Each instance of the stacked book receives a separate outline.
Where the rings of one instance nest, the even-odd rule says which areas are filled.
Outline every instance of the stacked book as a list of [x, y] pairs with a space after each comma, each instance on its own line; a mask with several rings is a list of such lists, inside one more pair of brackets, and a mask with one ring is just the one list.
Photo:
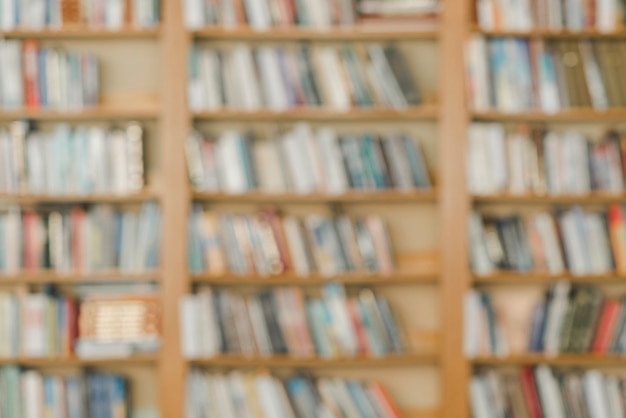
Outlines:
[[128, 416], [130, 410], [128, 381], [119, 375], [99, 372], [90, 372], [82, 376], [56, 374], [45, 374], [32, 370], [24, 370], [11, 366], [0, 367], [0, 415], [4, 417], [56, 417], [60, 418], [71, 417], [88, 417], [114, 418]]
[[301, 123], [285, 133], [271, 132], [269, 138], [228, 130], [216, 138], [203, 136], [196, 132], [190, 135], [187, 144], [187, 160], [190, 179], [195, 188], [206, 192], [237, 194], [259, 191], [266, 193], [279, 193], [292, 192], [303, 194], [318, 192], [332, 194], [340, 194], [352, 190], [360, 191], [394, 189], [405, 191], [430, 188], [432, 184], [427, 164], [418, 141], [407, 135], [346, 134], [340, 137], [332, 128], [322, 128], [314, 132], [308, 124]]
[[503, 125], [495, 124], [473, 123], [469, 130], [467, 174], [469, 191], [476, 195], [487, 195], [501, 193], [517, 195], [587, 195], [592, 192], [617, 194], [623, 193], [626, 182], [626, 134], [611, 129], [600, 137], [591, 139], [581, 132], [570, 130], [561, 132], [523, 126], [507, 130]]
[[59, 48], [41, 47], [34, 41], [0, 40], [0, 60], [2, 67], [0, 74], [0, 108], [13, 109], [24, 107], [33, 108], [43, 108], [61, 110], [75, 110], [99, 104], [100, 87], [98, 58], [94, 54], [68, 51]]
[[19, 193], [45, 195], [79, 195], [105, 193], [120, 194], [128, 194], [141, 191], [144, 186], [143, 130], [138, 123], [130, 123], [125, 128], [108, 130], [98, 127], [79, 127], [74, 129], [64, 124], [58, 125], [50, 132], [34, 129], [28, 122], [18, 121], [11, 124], [8, 130], [0, 128], [0, 193], [13, 194]]
[[469, 41], [467, 52], [467, 79], [470, 101], [475, 111], [495, 110], [505, 112], [515, 112], [538, 110], [549, 113], [572, 108], [591, 108], [601, 110], [612, 107], [626, 107], [626, 85], [622, 76], [626, 68], [625, 42], [600, 40], [596, 41], [546, 41], [539, 39], [528, 40], [511, 38], [498, 38], [486, 40], [482, 37], [476, 36]]
[[191, 49], [189, 59], [188, 99], [190, 108], [195, 111], [209, 110], [213, 111], [225, 108], [252, 111], [267, 109], [278, 112], [301, 107], [326, 107], [339, 111], [347, 111], [354, 107], [368, 108], [377, 107], [407, 108], [421, 104], [421, 96], [407, 61], [399, 48], [393, 45], [384, 46], [377, 44], [357, 44], [335, 47], [328, 45], [310, 46], [306, 44], [275, 46], [260, 46], [253, 48], [245, 44], [237, 44], [231, 49], [202, 48], [196, 45]]
[[107, 295], [91, 295], [77, 299], [60, 295], [53, 291], [30, 294], [0, 293], [0, 358], [5, 359], [20, 357], [27, 358], [69, 358], [74, 355], [84, 358], [105, 357], [126, 357], [138, 353], [155, 351], [159, 348], [160, 324], [160, 310], [157, 295], [134, 293]]
[[382, 418], [400, 418], [402, 415], [385, 388], [379, 382], [366, 382], [327, 377], [316, 379], [308, 375], [296, 375], [282, 381], [266, 372], [249, 373], [245, 374], [237, 371], [226, 374], [209, 373], [198, 370], [192, 370], [187, 377], [187, 395], [186, 418], [202, 418], [206, 416], [214, 416], [222, 418], [257, 417], [268, 418], [317, 417], [339, 418], [346, 416], [353, 418], [377, 417]]
[[470, 357], [481, 355], [495, 355], [502, 356], [532, 352], [541, 352], [551, 356], [564, 353], [577, 354], [591, 353], [600, 354], [626, 354], [626, 298], [618, 299], [604, 296], [599, 288], [588, 286], [572, 286], [568, 281], [560, 281], [551, 286], [542, 300], [534, 297], [525, 298], [519, 294], [520, 301], [511, 302], [511, 297], [472, 291], [466, 296], [465, 317], [468, 322], [465, 339], [466, 345], [466, 354]]
[[183, 353], [190, 359], [211, 357], [221, 354], [237, 354], [247, 356], [289, 355], [295, 357], [314, 357], [329, 358], [362, 355], [378, 357], [406, 351], [407, 345], [405, 339], [386, 299], [368, 289], [363, 289], [354, 297], [348, 297], [345, 290], [340, 284], [330, 283], [322, 287], [322, 298], [306, 298], [301, 289], [292, 287], [269, 290], [246, 296], [226, 290], [216, 292], [207, 287], [200, 289], [197, 294], [186, 296], [181, 303], [181, 323]]
[[49, 29], [57, 30], [66, 27], [73, 27], [86, 25], [91, 28], [103, 28], [109, 30], [118, 30], [124, 27], [131, 26], [137, 28], [144, 28], [153, 27], [159, 23], [160, 7], [159, 0], [35, 0], [28, 3], [18, 0], [1, 0], [0, 5], [0, 30], [8, 31], [18, 29], [38, 30]]
[[31, 209], [22, 210], [16, 207], [12, 207], [0, 213], [0, 272], [7, 274], [15, 274], [21, 271], [36, 271], [47, 269], [62, 273], [71, 271], [82, 272], [93, 272], [116, 269], [128, 273], [137, 273], [150, 271], [157, 267], [160, 247], [160, 209], [156, 203], [151, 202], [143, 204], [140, 211], [133, 208], [116, 209], [108, 205], [95, 205], [86, 209], [82, 207], [45, 209], [36, 211]]
[[526, 31], [537, 29], [579, 31], [596, 29], [601, 32], [611, 32], [623, 28], [625, 17], [621, 0], [519, 0], [512, 2], [501, 0], [476, 0], [476, 7], [479, 26], [484, 30], [499, 30]]
[[524, 368], [520, 370], [504, 371], [486, 370], [471, 378], [469, 390], [473, 418], [485, 418], [509, 416], [514, 417], [585, 418], [609, 418], [626, 416], [626, 394], [624, 390], [626, 379], [613, 373], [604, 373], [597, 370], [577, 371], [555, 371], [544, 365], [536, 368]]
[[473, 213], [469, 220], [470, 257], [472, 268], [476, 274], [490, 274], [496, 269], [512, 271], [550, 273], [556, 275], [568, 272], [573, 275], [597, 275], [617, 273], [622, 274], [626, 273], [626, 224], [624, 220], [624, 207], [617, 205], [611, 205], [606, 213], [598, 210], [583, 211], [580, 207], [557, 210], [555, 214], [543, 211], [536, 212], [526, 215], [492, 216]]
[[189, 271], [217, 275], [227, 273], [266, 276], [292, 272], [304, 276], [316, 273], [326, 277], [349, 272], [366, 272], [388, 274], [394, 271], [394, 260], [386, 224], [380, 216], [370, 215], [353, 219], [344, 215], [335, 218], [311, 213], [303, 221], [291, 215], [282, 216], [275, 210], [269, 209], [253, 214], [242, 215], [226, 213], [203, 212], [201, 207], [195, 206], [189, 221]]

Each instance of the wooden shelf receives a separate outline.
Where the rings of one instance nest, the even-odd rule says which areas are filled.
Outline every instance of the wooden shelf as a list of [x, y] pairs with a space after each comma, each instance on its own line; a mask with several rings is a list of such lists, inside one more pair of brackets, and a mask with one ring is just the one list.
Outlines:
[[619, 203], [626, 202], [626, 194], [615, 194], [594, 192], [584, 195], [564, 195], [560, 196], [546, 195], [541, 196], [537, 195], [519, 195], [505, 194], [489, 195], [473, 196], [472, 199], [476, 204], [513, 204], [517, 205], [524, 204], [563, 204], [569, 205], [602, 204]]
[[273, 28], [268, 30], [260, 31], [245, 27], [226, 28], [222, 27], [209, 27], [191, 32], [192, 36], [198, 39], [225, 40], [263, 41], [274, 40], [309, 40], [332, 41], [346, 41], [351, 40], [355, 41], [368, 40], [374, 41], [395, 40], [421, 40], [434, 40], [438, 38], [439, 34], [436, 28], [426, 30], [386, 29], [364, 26], [338, 27], [326, 29], [314, 29], [296, 26], [296, 27]]
[[482, 357], [470, 360], [471, 363], [478, 366], [504, 366], [513, 365], [515, 366], [543, 364], [553, 366], [588, 366], [592, 367], [597, 366], [626, 366], [626, 356], [615, 355], [611, 354], [566, 354], [553, 357], [546, 356], [542, 354], [524, 354], [505, 357]]
[[515, 113], [508, 113], [497, 111], [475, 112], [470, 112], [471, 119], [482, 121], [517, 122], [565, 122], [569, 123], [586, 122], [617, 122], [626, 120], [626, 108], [613, 108], [602, 111], [594, 109], [571, 109], [560, 111], [556, 113], [548, 113], [540, 111], [527, 111]]
[[377, 358], [373, 357], [347, 357], [323, 359], [324, 358], [302, 358], [282, 356], [274, 356], [265, 358], [259, 357], [230, 356], [226, 355], [209, 359], [202, 359], [190, 360], [189, 364], [197, 366], [214, 367], [220, 367], [255, 368], [259, 367], [278, 368], [352, 368], [381, 367], [404, 367], [427, 364], [435, 364], [438, 360], [438, 355], [434, 352], [428, 353], [416, 353], [401, 355], [395, 355]]
[[0, 286], [5, 285], [22, 285], [45, 284], [67, 284], [90, 283], [108, 283], [113, 282], [117, 283], [140, 282], [154, 282], [160, 280], [160, 272], [156, 271], [144, 273], [125, 273], [117, 271], [88, 272], [82, 273], [60, 273], [48, 271], [35, 271], [31, 272], [23, 272], [9, 275], [5, 274], [0, 274]]
[[0, 37], [18, 39], [65, 39], [78, 40], [101, 39], [119, 39], [142, 38], [157, 38], [160, 34], [160, 27], [150, 28], [145, 29], [128, 27], [115, 30], [109, 30], [102, 28], [91, 28], [84, 26], [64, 27], [66, 28], [37, 30], [23, 29], [19, 29], [7, 31], [0, 31]]
[[473, 33], [487, 37], [505, 37], [528, 38], [540, 38], [563, 39], [583, 39], [590, 38], [613, 39], [621, 39], [626, 38], [626, 30], [622, 30], [613, 32], [601, 32], [594, 29], [586, 29], [581, 31], [561, 30], [539, 29], [535, 29], [527, 31], [509, 30], [483, 30], [475, 26]]
[[195, 192], [192, 195], [194, 200], [236, 203], [297, 203], [301, 204], [318, 203], [394, 203], [402, 203], [435, 202], [437, 198], [437, 189], [428, 189], [426, 190], [417, 190], [409, 192], [405, 192], [393, 190], [369, 191], [360, 192], [358, 191], [352, 191], [343, 194], [333, 195], [321, 193], [301, 194], [296, 193], [274, 194], [258, 192], [254, 192], [237, 195], [233, 194], [219, 193]]
[[124, 195], [118, 194], [104, 194], [82, 195], [45, 195], [23, 194], [4, 194], [0, 193], [0, 201], [7, 201], [19, 204], [46, 204], [57, 203], [61, 204], [70, 203], [134, 203], [154, 200], [158, 200], [158, 195], [151, 192], [141, 192], [137, 193]]
[[68, 110], [62, 111], [58, 110], [38, 109], [34, 109], [0, 110], [0, 121], [4, 121], [20, 119], [30, 119], [40, 121], [83, 121], [106, 120], [143, 120], [156, 119], [160, 116], [158, 106], [120, 106], [104, 105], [96, 107], [87, 108], [80, 110]]
[[297, 109], [280, 112], [265, 110], [253, 112], [228, 110], [192, 112], [193, 118], [200, 120], [220, 120], [243, 121], [297, 121], [301, 120], [314, 121], [329, 121], [334, 120], [338, 121], [399, 120], [406, 120], [410, 121], [421, 120], [435, 120], [438, 116], [438, 110], [436, 106], [432, 105], [426, 105], [404, 109], [354, 109], [344, 112], [323, 108]]
[[110, 358], [87, 358], [69, 357], [47, 358], [10, 358], [0, 359], [0, 365], [14, 365], [37, 368], [49, 368], [99, 366], [120, 366], [143, 365], [149, 365], [156, 364], [158, 358], [158, 354], [147, 354], [143, 355], [138, 355], [130, 357]]
[[578, 276], [567, 273], [561, 274], [542, 273], [530, 272], [507, 272], [503, 271], [488, 275], [473, 275], [474, 284], [487, 285], [491, 284], [496, 285], [509, 285], [532, 284], [549, 284], [559, 280], [566, 280], [573, 283], [586, 284], [626, 284], [626, 277], [617, 273], [613, 274], [595, 275], [586, 275]]
[[435, 284], [438, 280], [437, 274], [434, 270], [430, 272], [426, 271], [414, 271], [416, 272], [403, 271], [386, 275], [362, 273], [351, 273], [327, 277], [323, 277], [318, 275], [300, 276], [293, 274], [288, 274], [277, 276], [239, 275], [192, 275], [190, 280], [194, 283], [198, 283], [209, 284], [219, 286], [237, 286], [241, 285], [250, 286], [320, 286], [328, 283], [335, 282], [341, 283], [347, 285], [369, 286], [374, 285], [401, 285], [424, 284]]

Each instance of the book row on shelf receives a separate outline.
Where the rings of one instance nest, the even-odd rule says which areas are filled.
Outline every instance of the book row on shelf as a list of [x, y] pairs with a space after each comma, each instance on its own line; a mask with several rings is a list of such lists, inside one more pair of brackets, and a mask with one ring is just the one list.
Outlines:
[[559, 132], [536, 127], [520, 126], [508, 129], [499, 124], [474, 123], [469, 127], [468, 146], [468, 186], [470, 193], [477, 195], [486, 195], [502, 193], [543, 196], [570, 195], [586, 196], [593, 192], [620, 194], [624, 192], [626, 176], [626, 137], [623, 132], [608, 130], [599, 138], [590, 138], [574, 130]]
[[535, 109], [550, 113], [564, 109], [585, 108], [603, 109], [626, 106], [626, 85], [621, 77], [626, 67], [624, 49], [626, 43], [619, 41], [554, 41], [496, 38], [487, 40], [480, 36], [474, 36], [467, 43], [467, 57], [468, 97], [474, 110], [483, 111], [491, 109], [506, 112], [517, 112]]
[[405, 57], [398, 47], [393, 45], [385, 46], [378, 44], [348, 44], [338, 48], [329, 45], [261, 46], [253, 48], [245, 44], [237, 44], [231, 49], [211, 48], [195, 45], [190, 49], [188, 91], [189, 107], [195, 111], [229, 108], [250, 111], [256, 111], [267, 108], [277, 112], [300, 107], [326, 107], [345, 112], [352, 107], [385, 107], [404, 108], [421, 104], [421, 96]]
[[99, 127], [79, 127], [73, 128], [65, 124], [56, 125], [51, 131], [39, 130], [24, 120], [11, 123], [7, 130], [0, 128], [0, 175], [0, 192], [8, 194], [58, 195], [79, 195], [112, 193], [118, 195], [128, 194], [141, 191], [144, 186], [143, 129], [138, 123], [128, 123], [125, 127], [116, 129], [106, 129]]
[[545, 211], [537, 211], [523, 215], [494, 215], [474, 213], [469, 218], [469, 229], [470, 260], [473, 272], [480, 275], [489, 275], [497, 269], [510, 271], [531, 272], [548, 272], [554, 274], [562, 274], [568, 272], [573, 275], [606, 274], [623, 274], [626, 270], [626, 224], [624, 220], [624, 207], [616, 204], [609, 207], [607, 211], [591, 210], [586, 211], [578, 207], [557, 210], [555, 214]]
[[40, 271], [45, 269], [60, 272], [92, 272], [116, 269], [125, 273], [150, 272], [159, 265], [160, 237], [160, 209], [155, 202], [143, 203], [140, 208], [115, 208], [109, 205], [94, 205], [87, 208], [80, 206], [51, 208], [34, 210], [11, 207], [0, 212], [0, 271], [6, 274], [15, 274], [21, 271]]
[[584, 371], [554, 370], [546, 366], [540, 366], [536, 368], [524, 368], [520, 370], [485, 370], [472, 377], [469, 386], [472, 413], [475, 418], [483, 418], [509, 416], [516, 418], [520, 417], [581, 418], [606, 418], [621, 417], [626, 414], [626, 378], [615, 372], [603, 372], [593, 369]]
[[323, 377], [316, 379], [308, 375], [299, 374], [282, 380], [263, 371], [251, 373], [232, 372], [228, 374], [217, 374], [195, 369], [187, 376], [186, 416], [190, 418], [215, 417], [225, 418], [254, 417], [270, 418], [315, 417], [340, 418], [346, 416], [357, 418], [375, 417], [384, 418], [398, 418], [402, 415], [384, 386], [378, 382], [370, 382]]
[[301, 1], [287, 0], [239, 0], [212, 4], [197, 0], [185, 0], [185, 23], [188, 29], [200, 29], [207, 26], [223, 26], [228, 27], [247, 26], [257, 31], [267, 30], [273, 27], [300, 27], [320, 29], [328, 29], [334, 27], [349, 27], [355, 24], [395, 24], [399, 22], [407, 24], [424, 23], [434, 23], [440, 7], [438, 0], [326, 0], [322, 1], [308, 0]]
[[470, 357], [490, 355], [505, 356], [513, 354], [537, 353], [541, 352], [551, 356], [565, 353], [626, 354], [626, 311], [624, 307], [624, 298], [619, 299], [605, 296], [600, 288], [588, 286], [572, 286], [568, 281], [560, 281], [550, 286], [543, 299], [518, 295], [519, 299], [516, 303], [511, 301], [511, 297], [472, 290], [467, 294], [465, 305], [466, 331], [465, 338], [465, 353]]
[[222, 133], [216, 139], [194, 132], [189, 138], [187, 145], [187, 157], [189, 173], [192, 185], [198, 190], [239, 194], [258, 190], [267, 193], [284, 193], [290, 191], [302, 194], [317, 192], [340, 194], [352, 190], [368, 190], [395, 189], [406, 191], [428, 188], [432, 185], [427, 164], [418, 141], [410, 136], [390, 134], [378, 137], [372, 134], [352, 134], [339, 136], [332, 128], [322, 128], [315, 131], [307, 124], [299, 123], [283, 134], [268, 131], [268, 138], [261, 138], [259, 134], [252, 133], [248, 134], [230, 130]]
[[183, 352], [189, 359], [210, 357], [222, 354], [239, 354], [247, 356], [289, 355], [301, 358], [316, 356], [322, 358], [345, 357], [360, 355], [379, 357], [407, 351], [408, 347], [403, 334], [387, 300], [368, 289], [363, 289], [354, 297], [346, 296], [346, 291], [341, 285], [330, 283], [322, 287], [322, 298], [305, 297], [301, 289], [292, 287], [269, 290], [246, 296], [228, 290], [214, 291], [208, 287], [202, 287], [196, 294], [185, 297], [181, 304], [181, 323]]
[[156, 294], [150, 293], [145, 289], [115, 289], [121, 293], [97, 294], [98, 288], [79, 291], [79, 295], [62, 295], [50, 287], [40, 293], [6, 292], [0, 294], [0, 357], [4, 360], [12, 359], [69, 358], [76, 356], [83, 358], [101, 358], [128, 357], [134, 354], [157, 351], [160, 345], [160, 307]]
[[119, 375], [92, 371], [82, 375], [43, 374], [34, 370], [22, 370], [13, 366], [5, 366], [0, 369], [0, 415], [4, 417], [39, 417], [72, 418], [77, 417], [112, 418], [128, 416], [131, 410], [129, 395], [129, 383], [127, 379]]
[[475, 2], [479, 27], [484, 30], [498, 30], [529, 31], [535, 29], [539, 29], [579, 31], [594, 29], [600, 32], [613, 32], [623, 28], [626, 19], [621, 0], [522, 0], [511, 2], [500, 0], [479, 0]]
[[370, 215], [353, 219], [345, 215], [334, 217], [310, 214], [303, 220], [291, 215], [284, 216], [274, 209], [268, 209], [249, 214], [218, 213], [210, 211], [203, 211], [201, 207], [195, 206], [189, 222], [189, 271], [219, 275], [227, 272], [238, 274], [279, 275], [290, 271], [303, 276], [316, 272], [324, 277], [347, 272], [376, 272], [390, 275], [394, 270], [394, 259], [388, 230], [385, 222], [380, 216]]
[[13, 109], [26, 107], [31, 108], [66, 109], [77, 110], [98, 104], [100, 96], [100, 66], [98, 58], [94, 54], [68, 51], [61, 48], [51, 47], [42, 47], [34, 41], [0, 40], [0, 56], [3, 63], [2, 70], [0, 74], [0, 107], [7, 109]]

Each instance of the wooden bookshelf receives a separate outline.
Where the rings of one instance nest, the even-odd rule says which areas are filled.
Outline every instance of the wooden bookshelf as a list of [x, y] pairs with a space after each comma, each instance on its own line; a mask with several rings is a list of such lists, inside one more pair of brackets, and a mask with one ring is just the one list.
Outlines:
[[590, 39], [622, 39], [626, 38], [626, 31], [622, 30], [613, 32], [603, 32], [593, 29], [587, 29], [579, 31], [564, 30], [534, 29], [527, 31], [505, 30], [484, 30], [477, 27], [472, 28], [473, 34], [489, 37], [504, 37], [527, 38], [567, 39], [577, 40]]
[[42, 368], [70, 368], [96, 366], [102, 367], [107, 366], [107, 367], [135, 365], [143, 365], [152, 366], [156, 364], [158, 356], [151, 354], [143, 354], [129, 357], [109, 358], [89, 358], [67, 357], [41, 358], [24, 358], [24, 357], [0, 359], [0, 365], [17, 365], [25, 367]]
[[530, 272], [507, 272], [503, 271], [488, 275], [473, 275], [473, 282], [478, 285], [498, 285], [543, 284], [549, 284], [559, 280], [566, 280], [573, 283], [588, 284], [626, 284], [626, 277], [624, 274], [588, 275], [573, 275], [569, 273], [557, 274]]
[[513, 366], [536, 365], [543, 364], [551, 366], [597, 367], [608, 367], [624, 365], [626, 361], [626, 356], [609, 354], [567, 354], [555, 356], [548, 356], [541, 354], [524, 354], [505, 357], [482, 357], [470, 360], [471, 363], [477, 366]]
[[224, 356], [208, 359], [190, 360], [189, 364], [201, 366], [221, 368], [235, 367], [254, 368], [264, 367], [271, 368], [355, 368], [382, 367], [402, 367], [426, 364], [433, 364], [437, 362], [439, 356], [434, 352], [428, 353], [414, 353], [381, 357], [345, 357], [324, 359], [320, 358], [274, 357], [259, 358], [238, 356]]
[[514, 113], [508, 113], [497, 111], [475, 112], [470, 112], [470, 117], [475, 120], [480, 121], [490, 121], [506, 123], [531, 122], [561, 123], [604, 122], [619, 122], [626, 119], [626, 109], [622, 108], [611, 108], [606, 110], [586, 109], [572, 109], [564, 110], [554, 113], [547, 113], [540, 111], [526, 111]]
[[558, 204], [569, 205], [589, 205], [602, 204], [621, 203], [626, 201], [626, 194], [616, 194], [591, 192], [593, 193], [581, 195], [565, 195], [561, 196], [543, 195], [520, 195], [504, 194], [490, 195], [472, 196], [474, 203], [483, 205], [490, 204], [534, 205], [554, 205]]
[[158, 106], [125, 106], [103, 105], [102, 106], [77, 110], [69, 110], [64, 111], [43, 109], [30, 109], [0, 110], [0, 121], [10, 121], [18, 119], [28, 119], [38, 121], [63, 121], [74, 122], [89, 121], [112, 120], [146, 120], [157, 119], [159, 114]]
[[222, 40], [238, 40], [250, 42], [257, 41], [283, 41], [288, 40], [333, 41], [379, 41], [414, 40], [436, 40], [439, 35], [437, 28], [408, 30], [403, 28], [398, 29], [391, 27], [387, 29], [357, 25], [352, 27], [332, 27], [325, 30], [302, 27], [273, 28], [261, 31], [245, 27], [226, 28], [222, 27], [210, 27], [190, 32], [193, 37], [199, 39]]
[[406, 192], [392, 190], [370, 191], [351, 191], [346, 193], [334, 195], [321, 193], [301, 194], [295, 193], [273, 194], [258, 192], [254, 192], [235, 195], [234, 194], [198, 192], [193, 192], [192, 198], [197, 201], [207, 201], [237, 203], [263, 203], [274, 204], [287, 203], [294, 204], [327, 203], [417, 203], [421, 202], [428, 203], [434, 203], [437, 198], [437, 189], [429, 189], [427, 190], [418, 190]]
[[102, 194], [80, 195], [47, 195], [25, 194], [4, 194], [0, 193], [0, 201], [5, 201], [24, 205], [47, 204], [61, 204], [84, 203], [113, 203], [117, 204], [138, 203], [149, 201], [158, 200], [160, 195], [147, 191], [130, 194]]
[[72, 26], [56, 29], [31, 30], [23, 29], [18, 29], [7, 31], [0, 31], [0, 37], [11, 39], [27, 39], [50, 40], [66, 39], [71, 40], [94, 40], [115, 39], [152, 38], [157, 39], [161, 32], [160, 27], [150, 28], [135, 28], [129, 27], [113, 30], [109, 30], [102, 28], [92, 28], [81, 26]]
[[0, 274], [0, 286], [5, 285], [14, 285], [55, 284], [103, 283], [155, 282], [159, 282], [161, 275], [159, 271], [140, 273], [125, 273], [117, 271], [88, 272], [82, 273], [62, 273], [46, 271], [40, 271], [36, 272], [27, 272], [12, 274]]

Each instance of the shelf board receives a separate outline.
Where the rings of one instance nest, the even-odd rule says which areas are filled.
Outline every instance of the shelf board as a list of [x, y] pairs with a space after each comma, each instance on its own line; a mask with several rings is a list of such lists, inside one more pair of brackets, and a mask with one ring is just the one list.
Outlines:
[[473, 33], [487, 37], [505, 37], [528, 38], [572, 39], [598, 38], [607, 39], [621, 39], [626, 38], [626, 30], [622, 30], [611, 32], [603, 32], [593, 29], [587, 29], [579, 31], [565, 30], [541, 29], [534, 29], [526, 31], [514, 30], [485, 30], [475, 27]]
[[60, 273], [48, 271], [34, 271], [30, 272], [22, 272], [14, 274], [0, 274], [0, 285], [23, 285], [46, 284], [67, 284], [90, 283], [105, 283], [152, 282], [159, 281], [160, 276], [160, 272], [156, 271], [144, 273], [125, 273], [117, 271], [111, 271], [76, 273]]
[[110, 358], [87, 358], [69, 357], [47, 358], [24, 358], [24, 357], [0, 359], [0, 365], [15, 365], [27, 367], [41, 368], [44, 367], [48, 368], [98, 366], [118, 366], [147, 365], [156, 364], [158, 360], [158, 355], [154, 354], [146, 354], [144, 355], [138, 355], [130, 357]]
[[618, 122], [626, 119], [626, 108], [613, 108], [605, 110], [599, 110], [588, 108], [580, 108], [578, 109], [569, 109], [560, 111], [556, 113], [548, 113], [540, 111], [526, 111], [515, 113], [507, 113], [498, 111], [470, 112], [471, 118], [475, 120], [482, 121], [519, 122], [565, 122], [569, 123], [582, 122], [604, 122], [611, 121]]
[[438, 360], [437, 352], [402, 354], [377, 358], [373, 357], [343, 357], [326, 359], [313, 357], [311, 358], [303, 358], [283, 356], [259, 357], [230, 356], [228, 355], [207, 359], [200, 359], [190, 360], [189, 364], [197, 366], [216, 367], [235, 367], [242, 368], [246, 367], [291, 368], [343, 368], [392, 367], [404, 367], [427, 364], [435, 364]]
[[30, 119], [40, 121], [80, 121], [103, 120], [143, 120], [156, 119], [160, 116], [158, 106], [145, 106], [103, 105], [77, 110], [68, 110], [30, 109], [25, 108], [13, 110], [0, 109], [0, 120], [4, 121], [20, 119]]
[[320, 286], [328, 283], [336, 282], [348, 285], [361, 285], [365, 286], [378, 285], [401, 285], [424, 284], [434, 284], [438, 282], [437, 272], [432, 269], [432, 271], [401, 271], [386, 275], [362, 273], [351, 273], [327, 277], [323, 277], [318, 275], [300, 276], [293, 274], [288, 274], [277, 276], [239, 275], [192, 275], [190, 280], [194, 283], [198, 283], [209, 284], [219, 286], [238, 286], [240, 285], [251, 286]]
[[473, 275], [473, 282], [476, 284], [491, 285], [489, 284], [498, 285], [543, 284], [548, 284], [560, 280], [566, 280], [573, 283], [586, 284], [626, 284], [626, 277], [617, 273], [613, 274], [589, 275], [576, 276], [568, 273], [560, 274], [529, 272], [510, 272], [502, 271], [487, 275]]
[[263, 41], [274, 40], [308, 40], [331, 41], [354, 41], [369, 40], [373, 41], [418, 39], [434, 40], [440, 37], [436, 27], [420, 30], [394, 29], [392, 25], [388, 30], [364, 25], [358, 26], [336, 27], [325, 29], [315, 29], [303, 27], [281, 27], [264, 30], [255, 30], [249, 27], [237, 27], [231, 28], [219, 27], [209, 27], [190, 32], [192, 36], [197, 39], [226, 40]]
[[81, 195], [47, 195], [25, 194], [6, 194], [0, 193], [0, 201], [10, 202], [20, 204], [47, 204], [82, 203], [134, 203], [154, 200], [158, 200], [158, 194], [151, 192], [140, 192], [136, 193], [123, 195], [119, 194], [103, 194]]
[[582, 195], [564, 195], [560, 196], [548, 195], [532, 195], [528, 194], [522, 195], [503, 194], [489, 195], [481, 195], [473, 196], [472, 199], [476, 204], [513, 204], [517, 205], [524, 204], [577, 204], [581, 205], [586, 204], [605, 204], [626, 202], [626, 194], [616, 194], [591, 192], [593, 193]]
[[201, 120], [259, 121], [265, 120], [272, 121], [297, 121], [301, 120], [316, 121], [348, 121], [389, 120], [406, 120], [410, 121], [421, 120], [435, 120], [438, 116], [438, 108], [433, 105], [425, 105], [403, 109], [354, 109], [344, 112], [334, 110], [326, 108], [302, 108], [278, 112], [267, 110], [248, 112], [249, 111], [227, 110], [192, 112], [193, 118]]
[[481, 357], [469, 360], [472, 364], [479, 366], [513, 366], [534, 365], [543, 364], [553, 366], [611, 366], [626, 365], [626, 356], [609, 354], [565, 354], [553, 357], [548, 356], [541, 354], [523, 354], [521, 355], [515, 355], [507, 357]]
[[119, 39], [142, 38], [157, 38], [160, 34], [160, 27], [150, 28], [138, 28], [126, 27], [115, 30], [109, 30], [102, 28], [92, 28], [81, 25], [75, 26], [64, 27], [57, 29], [44, 29], [40, 30], [32, 29], [18, 29], [6, 31], [0, 31], [0, 37], [18, 39], [68, 39], [77, 40], [100, 39]]
[[238, 195], [234, 194], [202, 192], [193, 192], [192, 196], [194, 200], [201, 201], [210, 201], [236, 203], [297, 203], [301, 204], [316, 203], [405, 203], [428, 202], [435, 202], [437, 198], [437, 189], [428, 189], [426, 190], [417, 190], [409, 192], [405, 192], [392, 190], [370, 191], [358, 192], [360, 191], [351, 191], [347, 193], [335, 195], [320, 193], [303, 194], [293, 193], [287, 193], [275, 194], [259, 192], [252, 192]]

